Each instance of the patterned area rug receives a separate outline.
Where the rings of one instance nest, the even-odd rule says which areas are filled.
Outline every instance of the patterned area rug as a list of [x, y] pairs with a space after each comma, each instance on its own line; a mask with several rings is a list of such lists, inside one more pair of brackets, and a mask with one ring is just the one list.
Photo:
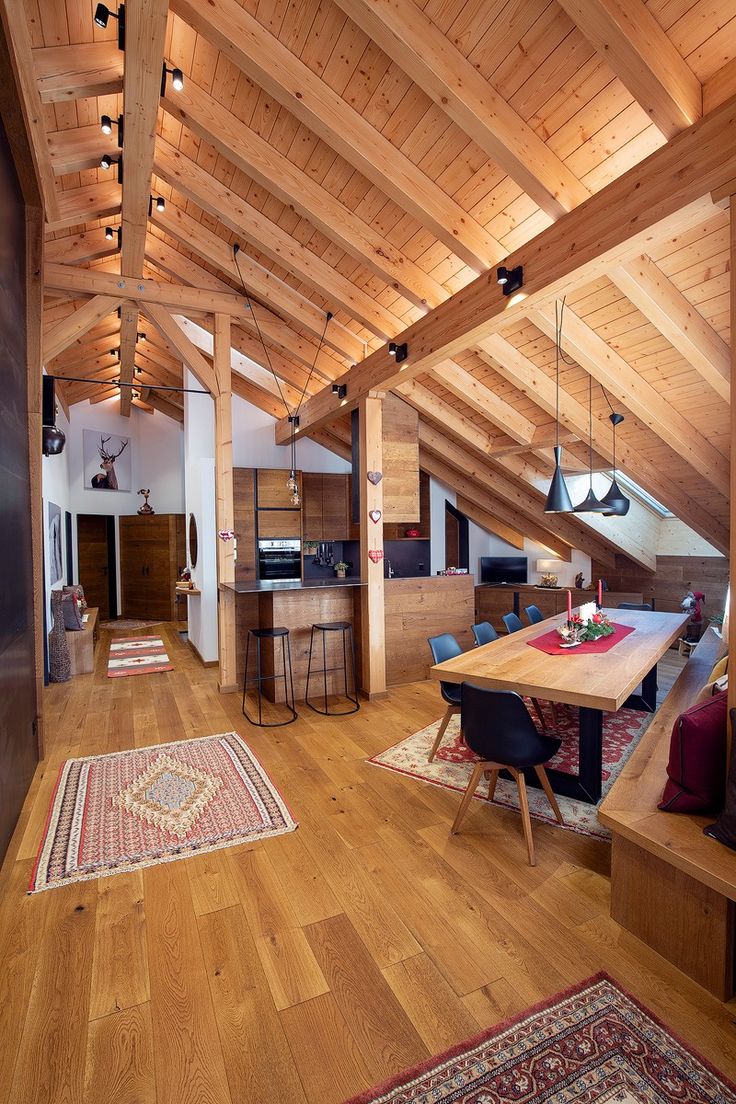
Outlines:
[[519, 1104], [690, 1104], [734, 1104], [736, 1087], [668, 1031], [653, 1015], [603, 973], [451, 1050], [344, 1104]]
[[100, 628], [117, 631], [141, 630], [154, 627], [163, 623], [159, 620], [131, 619], [120, 618], [118, 619], [101, 622]]
[[167, 671], [174, 669], [168, 657], [164, 643], [160, 636], [152, 635], [148, 636], [112, 638], [108, 662], [108, 677], [119, 677]]
[[78, 881], [109, 875], [289, 832], [297, 828], [289, 810], [249, 748], [235, 732], [105, 755], [68, 760], [61, 767], [28, 892], [35, 892]]
[[[441, 721], [437, 721], [369, 760], [373, 764], [461, 793], [465, 792], [476, 756], [463, 742], [460, 735], [460, 718], [454, 715], [450, 721], [442, 743], [432, 763], [427, 760]], [[623, 709], [613, 714], [604, 714], [603, 744], [602, 801], [652, 720], [653, 715], [630, 709]], [[606, 840], [610, 839], [610, 832], [599, 823], [595, 805], [560, 796], [558, 800], [565, 824], [558, 824], [543, 793], [535, 787], [528, 787], [530, 811], [533, 818], [555, 826]], [[557, 705], [558, 726], [557, 734], [562, 740], [561, 748], [549, 765], [569, 773], [578, 774], [578, 710], [573, 706]], [[518, 793], [514, 782], [500, 778], [493, 803], [518, 810]], [[487, 803], [487, 786], [481, 781], [474, 798]], [[549, 715], [549, 734], [555, 733]]]

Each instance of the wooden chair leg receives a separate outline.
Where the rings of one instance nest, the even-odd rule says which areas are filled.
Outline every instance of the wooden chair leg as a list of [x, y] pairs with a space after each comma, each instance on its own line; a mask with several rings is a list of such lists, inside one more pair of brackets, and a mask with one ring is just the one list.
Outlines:
[[480, 778], [486, 768], [485, 762], [475, 763], [472, 774], [451, 829], [451, 834], [458, 834], [461, 823], [465, 816], [470, 802], [480, 780]]
[[499, 774], [499, 770], [491, 770], [486, 772], [489, 777], [488, 800], [492, 801], [494, 797]]
[[432, 762], [437, 751], [441, 743], [450, 720], [452, 716], [458, 714], [460, 711], [459, 707], [449, 706], [442, 721], [428, 758], [428, 762]]
[[559, 723], [558, 714], [555, 702], [549, 702], [551, 709], [553, 720], [553, 722], [555, 729], [559, 729]]
[[544, 732], [547, 728], [547, 726], [544, 715], [539, 702], [536, 698], [532, 698], [532, 703], [536, 712], [541, 725]]
[[516, 781], [518, 789], [522, 822], [527, 847], [530, 867], [536, 865], [531, 821], [526, 788], [525, 780], [523, 772], [509, 768]]
[[558, 822], [562, 825], [564, 822], [557, 800], [550, 783], [544, 766], [536, 766], [534, 769], [555, 815]]

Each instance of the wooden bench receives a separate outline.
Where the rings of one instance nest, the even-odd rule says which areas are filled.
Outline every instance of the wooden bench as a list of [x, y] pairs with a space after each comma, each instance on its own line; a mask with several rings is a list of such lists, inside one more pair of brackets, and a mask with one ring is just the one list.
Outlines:
[[72, 675], [92, 673], [94, 669], [94, 651], [98, 636], [98, 608], [88, 608], [85, 612], [89, 616], [81, 630], [66, 630], [66, 636], [70, 657]]
[[612, 831], [611, 917], [720, 999], [728, 1000], [734, 993], [734, 925], [736, 893], [736, 853], [703, 834], [703, 827], [715, 817], [666, 813], [656, 809], [665, 784], [672, 726], [678, 714], [691, 705], [723, 650], [722, 640], [711, 630], [705, 633], [626, 766], [599, 808], [599, 820]]

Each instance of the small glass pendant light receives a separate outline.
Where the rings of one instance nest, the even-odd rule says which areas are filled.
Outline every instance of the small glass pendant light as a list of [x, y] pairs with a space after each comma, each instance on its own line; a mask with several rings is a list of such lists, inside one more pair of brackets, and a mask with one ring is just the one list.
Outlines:
[[574, 507], [574, 512], [583, 513], [591, 512], [600, 513], [606, 513], [608, 509], [607, 505], [601, 502], [596, 496], [593, 489], [593, 461], [592, 438], [592, 376], [589, 375], [589, 476], [590, 480], [589, 485], [589, 490], [584, 500]]
[[609, 417], [613, 428], [613, 459], [612, 482], [606, 494], [602, 497], [601, 502], [607, 507], [604, 516], [624, 516], [628, 513], [630, 506], [630, 500], [623, 494], [616, 480], [616, 427], [625, 420], [623, 415], [613, 411]]
[[556, 320], [556, 442], [554, 449], [555, 467], [544, 508], [544, 513], [572, 512], [573, 508], [572, 504], [561, 467], [561, 461], [562, 449], [559, 443], [559, 367], [562, 320], [562, 311], [558, 312], [558, 306], [556, 302], [555, 306]]

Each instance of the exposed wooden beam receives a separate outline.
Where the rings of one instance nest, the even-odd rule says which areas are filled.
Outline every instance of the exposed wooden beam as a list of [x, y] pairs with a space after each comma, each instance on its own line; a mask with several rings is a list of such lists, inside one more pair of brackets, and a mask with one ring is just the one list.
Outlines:
[[232, 388], [234, 394], [276, 418], [280, 417], [283, 413], [283, 403], [273, 394], [248, 380], [236, 371], [232, 372]]
[[352, 451], [350, 446], [327, 430], [318, 430], [312, 435], [311, 439], [325, 448], [331, 451], [344, 460], [351, 461], [352, 457]]
[[117, 235], [111, 241], [106, 238], [103, 228], [95, 228], [73, 235], [46, 242], [44, 246], [44, 258], [47, 263], [62, 263], [71, 264], [93, 260], [113, 255], [118, 252]]
[[614, 268], [609, 274], [612, 281], [702, 377], [723, 400], [730, 402], [730, 348], [699, 312], [648, 256], [640, 256], [628, 264]]
[[702, 89], [699, 81], [656, 18], [642, 0], [558, 0], [561, 6], [650, 117], [664, 136], [670, 138], [699, 119], [702, 113]]
[[497, 395], [469, 372], [449, 360], [443, 362], [433, 370], [433, 374], [446, 389], [459, 398], [467, 405], [491, 421], [494, 425], [522, 444], [531, 445], [536, 429], [536, 425], [517, 411], [515, 407]]
[[91, 221], [119, 214], [121, 206], [121, 187], [115, 180], [66, 190], [59, 194], [57, 206], [58, 210], [55, 218], [47, 217], [48, 228], [53, 231], [75, 226], [82, 226]]
[[487, 455], [493, 450], [493, 438], [487, 428], [477, 426], [474, 422], [436, 396], [430, 389], [416, 381], [408, 381], [396, 390], [407, 402], [427, 417], [432, 419], [459, 438], [466, 441], [479, 451]]
[[[523, 295], [504, 297], [495, 283], [495, 273], [486, 273], [404, 331], [398, 339], [408, 345], [409, 355], [399, 368], [386, 349], [378, 349], [343, 377], [348, 387], [348, 409], [353, 408], [363, 394], [374, 388], [394, 388], [401, 378], [428, 369], [509, 324], [542, 301], [564, 293], [576, 282], [595, 278], [608, 269], [650, 249], [652, 241], [705, 217], [712, 208], [710, 192], [736, 177], [736, 102], [730, 101], [655, 152], [517, 250], [507, 260], [508, 267], [524, 266]], [[301, 416], [300, 434], [332, 418], [338, 403], [325, 390], [305, 404]], [[288, 426], [278, 425], [276, 438], [279, 443], [288, 438]]]
[[299, 276], [328, 299], [328, 309], [343, 310], [379, 338], [387, 340], [403, 329], [401, 320], [322, 259], [265, 216], [261, 211], [160, 137], [156, 145], [155, 172], [171, 186], [221, 222], [242, 239], [253, 243], [274, 260]]
[[99, 123], [76, 128], [49, 133], [47, 139], [54, 175], [59, 176], [100, 167], [100, 159], [104, 153], [114, 157], [120, 153], [117, 143], [117, 134], [106, 135], [101, 131]]
[[335, 0], [344, 12], [402, 69], [439, 105], [441, 109], [554, 220], [583, 201], [591, 194], [540, 137], [453, 44], [451, 40], [413, 0]]
[[254, 79], [257, 83], [374, 184], [414, 217], [475, 271], [481, 271], [504, 257], [505, 249], [408, 158], [356, 111], [335, 91], [234, 0], [173, 0], [171, 7], [182, 19], [217, 47], [228, 59]]
[[43, 359], [46, 364], [61, 353], [102, 319], [114, 311], [120, 303], [122, 299], [106, 296], [96, 296], [73, 314], [59, 323], [43, 337]]
[[213, 368], [196, 347], [175, 319], [164, 306], [153, 303], [146, 303], [141, 305], [144, 313], [181, 357], [182, 361], [196, 377], [202, 387], [214, 393], [217, 387]]
[[148, 401], [153, 408], [163, 414], [180, 423], [184, 423], [184, 413], [182, 408], [169, 401], [164, 395], [156, 392], [155, 389], [149, 392]]
[[[729, 548], [728, 530], [707, 510], [685, 493], [678, 484], [628, 444], [625, 437], [619, 432], [617, 442], [617, 461], [620, 468], [657, 499], [674, 512], [679, 518], [723, 552]], [[556, 409], [555, 382], [547, 374], [498, 333], [483, 340], [477, 349], [481, 358], [487, 358], [491, 366], [524, 394], [530, 397], [550, 416], [555, 417]], [[561, 388], [560, 393], [560, 423], [566, 430], [585, 438], [588, 432], [588, 413], [583, 405]], [[596, 450], [610, 463], [612, 459], [610, 428], [594, 422], [594, 437]]]
[[63, 102], [83, 98], [116, 94], [123, 90], [123, 52], [117, 49], [117, 41], [104, 41], [38, 48], [31, 51], [38, 82], [39, 95], [42, 103]]
[[736, 57], [734, 57], [703, 83], [703, 110], [704, 114], [713, 110], [736, 94]]
[[[159, 212], [154, 208], [151, 219], [155, 226], [241, 285], [240, 269], [250, 295], [268, 304], [273, 311], [301, 326], [316, 336], [320, 336], [324, 328], [324, 311], [278, 278], [269, 270], [252, 260], [244, 250], [238, 254], [238, 267], [235, 263], [232, 246], [169, 201], [164, 212]], [[350, 361], [357, 362], [366, 355], [366, 344], [351, 331], [333, 319], [325, 336], [325, 344]]]
[[[575, 360], [622, 404], [665, 443], [675, 448], [680, 456], [727, 498], [729, 493], [729, 466], [727, 458], [696, 430], [694, 426], [589, 326], [568, 307], [565, 312], [562, 342], [564, 348]], [[555, 319], [550, 307], [529, 313], [530, 320], [551, 340], [555, 340]]]
[[450, 296], [444, 287], [387, 239], [362, 220], [310, 176], [256, 133], [205, 91], [188, 78], [184, 90], [164, 95], [163, 105], [166, 110], [284, 204], [295, 210], [330, 239], [410, 301], [421, 308], [438, 305]]
[[524, 548], [524, 537], [522, 533], [498, 520], [495, 516], [479, 507], [475, 502], [461, 496], [456, 496], [456, 508], [471, 521], [488, 533], [493, 534], [512, 546], [520, 550]]
[[[230, 317], [217, 313], [214, 319], [214, 345], [213, 368], [216, 385], [214, 397], [215, 429], [215, 458], [216, 530], [231, 530], [235, 529], [233, 488], [231, 356]], [[217, 540], [217, 548], [219, 690], [223, 692], [237, 689], [236, 649], [236, 595], [231, 591], [223, 590], [223, 584], [235, 582], [235, 560], [233, 542]]]

